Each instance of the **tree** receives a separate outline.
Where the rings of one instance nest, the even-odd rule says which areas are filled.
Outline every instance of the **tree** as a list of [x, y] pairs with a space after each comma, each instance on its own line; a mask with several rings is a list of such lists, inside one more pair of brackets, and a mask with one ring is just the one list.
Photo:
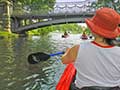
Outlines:
[[33, 14], [37, 13], [37, 14], [41, 13], [45, 13], [53, 9], [53, 8], [55, 1], [56, 0], [15, 0], [17, 1], [14, 0], [15, 7], [19, 6], [20, 9], [20, 7], [25, 10], [23, 11], [29, 13], [35, 13]]
[[119, 14], [120, 12], [120, 0], [99, 0], [96, 2], [92, 3], [92, 7], [96, 8], [105, 7], [109, 7], [115, 9]]

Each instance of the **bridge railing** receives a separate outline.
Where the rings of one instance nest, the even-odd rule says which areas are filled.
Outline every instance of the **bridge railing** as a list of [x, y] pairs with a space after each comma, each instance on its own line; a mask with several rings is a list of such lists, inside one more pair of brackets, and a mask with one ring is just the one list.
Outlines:
[[57, 2], [53, 4], [55, 5], [51, 4], [46, 4], [46, 7], [51, 7], [52, 5], [52, 8], [47, 8], [47, 9], [43, 7], [43, 8], [39, 5], [34, 5], [30, 6], [32, 5], [27, 6], [15, 5], [14, 5], [13, 9], [14, 7], [13, 15], [18, 15], [31, 14], [35, 14], [33, 15], [38, 14], [36, 15], [41, 14], [62, 14], [60, 13], [65, 14], [73, 13], [88, 12], [93, 12], [97, 9], [93, 7], [92, 8], [92, 3], [87, 1], [83, 1], [79, 2]]
[[69, 2], [65, 3], [65, 2], [56, 3], [54, 6], [54, 11], [53, 9], [54, 13], [73, 13], [86, 12], [93, 12], [97, 9], [92, 7], [92, 3], [88, 1], [84, 2], [86, 1], [82, 1], [80, 2]]

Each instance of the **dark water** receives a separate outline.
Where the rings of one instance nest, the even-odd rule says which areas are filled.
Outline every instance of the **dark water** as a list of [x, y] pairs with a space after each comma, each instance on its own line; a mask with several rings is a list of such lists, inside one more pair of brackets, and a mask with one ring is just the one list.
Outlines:
[[55, 87], [59, 79], [61, 74], [63, 71], [65, 67], [66, 66], [62, 64], [60, 60], [60, 56], [51, 57], [49, 60], [32, 65], [28, 64], [27, 60], [27, 56], [32, 53], [35, 52], [44, 52], [50, 54], [48, 53], [53, 53], [65, 50], [66, 47], [69, 47], [75, 44], [80, 42], [80, 35], [70, 35], [70, 37], [66, 38], [67, 39], [61, 38], [61, 34], [57, 33], [53, 33], [49, 35], [42, 37], [38, 36], [34, 36], [26, 38], [4, 38], [0, 39], [0, 90], [55, 90]]

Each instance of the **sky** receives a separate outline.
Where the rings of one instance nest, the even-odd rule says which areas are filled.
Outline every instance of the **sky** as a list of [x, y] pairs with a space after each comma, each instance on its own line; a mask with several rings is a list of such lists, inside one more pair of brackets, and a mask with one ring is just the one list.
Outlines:
[[56, 2], [73, 2], [86, 1], [91, 1], [89, 2], [97, 1], [95, 0], [56, 0]]

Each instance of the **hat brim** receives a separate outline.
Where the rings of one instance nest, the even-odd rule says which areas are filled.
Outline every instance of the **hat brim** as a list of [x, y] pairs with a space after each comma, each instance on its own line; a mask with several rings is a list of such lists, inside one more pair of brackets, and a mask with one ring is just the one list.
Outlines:
[[106, 38], [114, 39], [115, 38], [120, 35], [120, 31], [119, 33], [120, 28], [118, 28], [120, 27], [116, 28], [116, 31], [115, 29], [113, 33], [111, 30], [107, 30], [98, 26], [92, 22], [92, 19], [86, 19], [85, 21], [87, 25], [93, 33], [97, 34]]

